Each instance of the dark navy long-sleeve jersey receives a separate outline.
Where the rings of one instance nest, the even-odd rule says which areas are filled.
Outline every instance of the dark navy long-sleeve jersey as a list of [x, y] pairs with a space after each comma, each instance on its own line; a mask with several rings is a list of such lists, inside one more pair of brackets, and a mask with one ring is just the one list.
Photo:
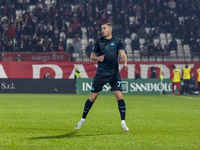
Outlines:
[[94, 45], [94, 47], [92, 51], [94, 53], [98, 56], [105, 55], [104, 58], [103, 62], [99, 62], [98, 60], [98, 64], [97, 75], [111, 75], [116, 73], [119, 72], [118, 65], [118, 51], [120, 50], [124, 50], [124, 45], [122, 41], [114, 37], [113, 38], [108, 40], [102, 37], [103, 38], [98, 39]]

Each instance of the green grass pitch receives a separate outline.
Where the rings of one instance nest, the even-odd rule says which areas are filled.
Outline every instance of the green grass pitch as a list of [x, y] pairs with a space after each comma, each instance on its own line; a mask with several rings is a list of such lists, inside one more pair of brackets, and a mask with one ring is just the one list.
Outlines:
[[0, 94], [0, 150], [47, 150], [51, 149], [60, 150], [128, 150], [200, 150], [200, 96], [176, 96], [158, 95], [153, 96], [145, 95], [123, 95], [127, 106], [126, 121], [130, 131], [126, 133], [121, 130], [120, 117], [118, 110], [118, 105], [115, 99], [114, 95], [100, 95], [90, 111], [87, 117], [86, 121], [81, 130], [77, 131], [74, 130], [76, 123], [80, 120], [85, 102], [89, 95], [76, 95], [54, 94]]

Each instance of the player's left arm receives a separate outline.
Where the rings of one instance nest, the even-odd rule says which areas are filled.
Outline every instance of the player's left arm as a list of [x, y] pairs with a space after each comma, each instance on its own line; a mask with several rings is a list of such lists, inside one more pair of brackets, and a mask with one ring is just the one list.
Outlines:
[[171, 83], [173, 80], [174, 76], [174, 72], [172, 72], [171, 75]]
[[124, 51], [125, 50], [119, 50], [119, 53], [121, 57], [123, 63], [126, 70], [130, 69], [129, 68], [127, 64], [127, 57]]

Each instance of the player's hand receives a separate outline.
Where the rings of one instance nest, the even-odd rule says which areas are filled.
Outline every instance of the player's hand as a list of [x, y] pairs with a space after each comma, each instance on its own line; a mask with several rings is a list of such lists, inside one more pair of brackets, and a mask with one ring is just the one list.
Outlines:
[[105, 55], [102, 55], [98, 57], [98, 61], [103, 62], [104, 58]]
[[130, 67], [126, 64], [124, 64], [125, 69], [128, 70], [129, 68]]

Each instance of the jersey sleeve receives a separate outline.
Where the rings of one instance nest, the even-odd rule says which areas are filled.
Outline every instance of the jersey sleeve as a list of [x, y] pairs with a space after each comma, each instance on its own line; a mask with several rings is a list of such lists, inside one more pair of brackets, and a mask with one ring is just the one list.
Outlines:
[[119, 50], [117, 51], [124, 50], [124, 42], [120, 40], [120, 41], [117, 48]]
[[93, 47], [92, 52], [93, 53], [97, 54], [98, 52], [98, 42], [96, 41]]
[[172, 70], [171, 76], [171, 80], [173, 80], [174, 76], [174, 72]]

